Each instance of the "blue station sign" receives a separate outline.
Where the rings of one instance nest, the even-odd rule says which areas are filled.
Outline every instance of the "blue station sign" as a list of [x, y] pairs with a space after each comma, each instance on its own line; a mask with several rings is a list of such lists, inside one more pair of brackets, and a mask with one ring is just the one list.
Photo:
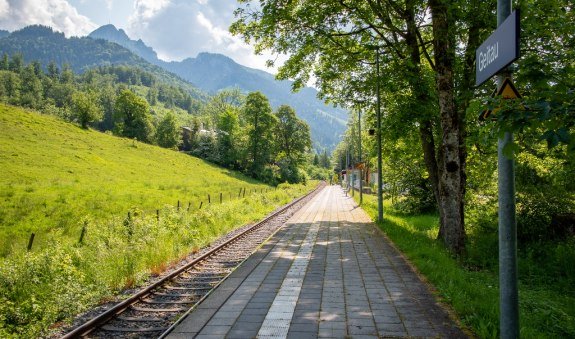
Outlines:
[[476, 86], [480, 85], [502, 69], [506, 67], [519, 57], [519, 43], [520, 29], [519, 10], [514, 10], [507, 18], [482, 44], [476, 51]]

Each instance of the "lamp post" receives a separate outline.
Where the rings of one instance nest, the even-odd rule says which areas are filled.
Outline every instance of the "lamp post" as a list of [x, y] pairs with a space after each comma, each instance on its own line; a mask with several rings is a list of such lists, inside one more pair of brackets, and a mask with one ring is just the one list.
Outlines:
[[349, 153], [349, 146], [348, 144], [346, 151], [346, 190], [346, 197], [349, 190], [350, 186], [350, 180], [349, 161], [350, 160]]
[[358, 127], [359, 147], [359, 180], [360, 178], [359, 187], [359, 204], [361, 205], [363, 202], [363, 169], [361, 168], [362, 156], [361, 134], [361, 110], [358, 110]]
[[382, 147], [381, 132], [381, 114], [380, 91], [380, 86], [379, 82], [380, 76], [379, 53], [379, 46], [376, 46], [376, 96], [377, 94], [376, 103], [377, 124], [376, 128], [377, 144], [377, 194], [378, 218], [378, 222], [383, 222], [383, 211], [382, 188], [382, 155], [381, 151]]

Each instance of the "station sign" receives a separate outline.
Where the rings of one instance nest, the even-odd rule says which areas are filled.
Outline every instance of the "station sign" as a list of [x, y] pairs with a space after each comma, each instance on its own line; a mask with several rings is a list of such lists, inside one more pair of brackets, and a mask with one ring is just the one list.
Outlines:
[[507, 18], [483, 43], [476, 51], [476, 87], [487, 81], [492, 76], [516, 60], [519, 56], [520, 19], [518, 8], [510, 14]]

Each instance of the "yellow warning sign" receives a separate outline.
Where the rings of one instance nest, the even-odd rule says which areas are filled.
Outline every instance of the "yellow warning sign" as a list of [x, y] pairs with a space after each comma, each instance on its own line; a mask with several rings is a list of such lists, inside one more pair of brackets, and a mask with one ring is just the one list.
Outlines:
[[[514, 99], [521, 98], [521, 96], [511, 80], [512, 79], [506, 78], [503, 83], [500, 89], [493, 92], [492, 97], [500, 96], [504, 99]], [[495, 108], [493, 109], [489, 109], [482, 112], [479, 117], [479, 120], [485, 120], [491, 115], [495, 115], [500, 108]], [[494, 121], [495, 119], [493, 116], [492, 118]]]

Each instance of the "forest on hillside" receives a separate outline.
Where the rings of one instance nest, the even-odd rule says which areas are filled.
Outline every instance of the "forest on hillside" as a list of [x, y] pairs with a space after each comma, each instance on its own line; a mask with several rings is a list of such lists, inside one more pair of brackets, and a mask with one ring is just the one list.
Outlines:
[[241, 171], [255, 178], [271, 184], [304, 182], [309, 178], [327, 178], [327, 152], [321, 154], [323, 166], [319, 166], [319, 158], [311, 148], [311, 138], [308, 125], [297, 117], [293, 108], [284, 104], [273, 111], [267, 98], [257, 91], [244, 95], [238, 89], [225, 90], [208, 99], [200, 100], [184, 88], [164, 82], [152, 73], [137, 67], [121, 65], [95, 67], [77, 75], [67, 64], [60, 69], [54, 61], [44, 65], [36, 61], [25, 64], [22, 54], [17, 53], [11, 56], [4, 54], [0, 60], [0, 98], [2, 102], [38, 110], [78, 124], [83, 128], [91, 128], [167, 148], [178, 149], [228, 168]]

